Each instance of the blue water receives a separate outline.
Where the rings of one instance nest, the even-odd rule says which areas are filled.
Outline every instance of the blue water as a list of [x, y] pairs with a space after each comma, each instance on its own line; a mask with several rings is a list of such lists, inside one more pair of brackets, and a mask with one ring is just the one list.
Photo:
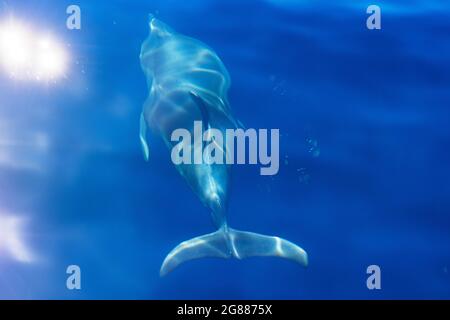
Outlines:
[[[446, 1], [333, 1], [272, 0], [268, 1], [76, 0], [82, 11], [82, 30], [66, 30], [66, 7], [75, 1], [13, 0], [0, 2], [1, 20], [11, 15], [38, 30], [49, 30], [63, 40], [71, 55], [66, 78], [50, 84], [19, 81], [0, 73], [0, 216], [18, 216], [24, 221], [20, 236], [33, 258], [26, 262], [14, 258], [0, 243], [0, 298], [120, 298], [171, 299], [175, 298], [310, 299], [450, 298], [450, 4]], [[138, 58], [141, 44], [148, 34], [147, 19], [150, 12], [180, 32], [204, 41], [218, 53], [231, 74], [230, 104], [236, 116], [249, 128], [280, 128], [280, 173], [274, 177], [263, 177], [256, 166], [234, 166], [229, 212], [230, 225], [238, 229], [282, 236], [302, 246], [309, 254], [310, 264], [307, 269], [281, 258], [252, 258], [245, 260], [200, 259], [182, 265], [166, 277], [159, 278], [159, 268], [166, 254], [179, 242], [214, 230], [209, 214], [171, 164], [169, 152], [158, 137], [151, 137], [152, 161], [144, 162], [138, 139], [139, 115], [148, 91]], [[82, 290], [66, 290], [67, 265], [79, 265], [82, 271]], [[366, 29], [367, 5], [378, 4], [382, 10], [382, 30]], [[366, 289], [366, 268], [373, 263], [381, 267], [381, 290]]]

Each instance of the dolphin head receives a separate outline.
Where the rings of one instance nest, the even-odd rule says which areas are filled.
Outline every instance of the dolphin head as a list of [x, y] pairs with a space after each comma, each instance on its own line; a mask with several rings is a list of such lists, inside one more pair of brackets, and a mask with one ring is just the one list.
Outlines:
[[143, 43], [141, 49], [141, 54], [144, 52], [148, 52], [155, 49], [165, 42], [166, 39], [174, 34], [174, 32], [168, 25], [154, 17], [150, 15], [149, 22], [149, 36]]
[[153, 17], [153, 15], [149, 15], [149, 35], [143, 43], [142, 42], [140, 57], [141, 65], [146, 75], [149, 82], [149, 87], [151, 84], [151, 80], [155, 76], [151, 73], [156, 69], [155, 63], [162, 58], [154, 55], [159, 51], [157, 49], [169, 40], [169, 38], [173, 36], [175, 32], [166, 24], [158, 19]]
[[169, 36], [174, 33], [173, 29], [171, 28], [166, 24], [157, 18], [151, 17], [149, 23], [150, 31], [151, 35], [162, 37]]

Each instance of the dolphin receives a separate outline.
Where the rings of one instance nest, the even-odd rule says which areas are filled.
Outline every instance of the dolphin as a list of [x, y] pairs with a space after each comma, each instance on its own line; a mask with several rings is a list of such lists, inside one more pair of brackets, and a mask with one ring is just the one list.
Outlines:
[[[171, 139], [171, 134], [175, 129], [183, 128], [192, 133], [194, 129], [194, 121], [202, 121], [204, 128], [215, 128], [223, 132], [228, 128], [241, 128], [240, 122], [233, 117], [227, 98], [227, 93], [230, 86], [230, 77], [226, 68], [216, 53], [204, 43], [176, 32], [159, 20], [150, 15], [149, 24], [149, 35], [141, 46], [140, 63], [147, 80], [149, 94], [144, 104], [140, 119], [140, 140], [145, 158], [148, 162], [150, 152], [148, 140], [148, 128], [161, 137], [170, 150], [176, 145]], [[229, 227], [226, 217], [231, 167], [226, 164], [203, 164], [179, 164], [175, 167], [201, 201], [211, 212], [213, 222], [217, 230], [212, 233], [196, 237], [179, 244], [167, 255], [160, 269], [160, 276], [166, 275], [182, 263], [194, 259], [206, 257], [235, 258], [240, 259], [253, 256], [275, 256], [292, 260], [307, 267], [308, 261], [307, 253], [301, 248], [293, 243], [279, 237], [235, 230]], [[192, 144], [191, 147], [194, 153], [202, 151], [200, 146]]]

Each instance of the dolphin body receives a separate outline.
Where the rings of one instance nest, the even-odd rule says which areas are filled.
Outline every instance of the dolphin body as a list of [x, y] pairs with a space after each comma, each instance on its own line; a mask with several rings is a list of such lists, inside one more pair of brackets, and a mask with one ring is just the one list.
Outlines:
[[[140, 58], [142, 68], [146, 76], [149, 89], [149, 95], [143, 107], [140, 122], [140, 139], [145, 159], [149, 159], [149, 147], [147, 141], [147, 127], [162, 137], [167, 146], [172, 149], [176, 143], [171, 141], [171, 134], [175, 129], [183, 128], [192, 133], [194, 129], [194, 121], [202, 121], [204, 128], [215, 128], [224, 132], [228, 128], [239, 128], [239, 123], [232, 115], [226, 96], [230, 85], [230, 78], [225, 66], [213, 50], [198, 40], [177, 33], [164, 23], [151, 16], [149, 25], [150, 31], [148, 38], [142, 44]], [[205, 206], [211, 210], [213, 221], [217, 231], [182, 242], [167, 255], [160, 269], [160, 276], [165, 275], [185, 261], [205, 257], [236, 258], [240, 259], [252, 256], [275, 256], [289, 259], [305, 266], [309, 263], [307, 254], [303, 249], [289, 241], [276, 237], [235, 230], [228, 226], [226, 218], [227, 198], [229, 189], [230, 165], [224, 164], [204, 164], [178, 164], [176, 168]], [[193, 153], [202, 152], [201, 147], [191, 144]]]

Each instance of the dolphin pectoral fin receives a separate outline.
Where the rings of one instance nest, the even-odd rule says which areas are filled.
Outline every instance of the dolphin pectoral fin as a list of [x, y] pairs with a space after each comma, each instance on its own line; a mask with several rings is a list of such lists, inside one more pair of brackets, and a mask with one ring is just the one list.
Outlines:
[[224, 233], [221, 228], [218, 231], [182, 242], [167, 255], [160, 269], [160, 275], [163, 276], [170, 272], [183, 262], [204, 257], [210, 257], [229, 258], [231, 255], [227, 247], [227, 241]]
[[149, 159], [149, 149], [147, 141], [147, 125], [144, 117], [142, 113], [141, 112], [140, 121], [140, 141], [144, 156], [145, 161], [148, 161]]
[[163, 276], [170, 272], [182, 263], [191, 260], [206, 257], [214, 257], [227, 258], [234, 257], [240, 259], [256, 256], [266, 256], [279, 257], [291, 260], [304, 266], [308, 266], [308, 255], [302, 248], [287, 240], [273, 236], [268, 236], [250, 232], [239, 231], [229, 228], [222, 228], [215, 232], [183, 242], [173, 249], [167, 256], [164, 261], [159, 274]]
[[207, 108], [206, 103], [202, 98], [195, 93], [191, 91], [189, 93], [191, 97], [195, 102], [199, 110], [202, 117], [203, 129], [205, 131], [210, 128], [209, 117], [209, 113]]

